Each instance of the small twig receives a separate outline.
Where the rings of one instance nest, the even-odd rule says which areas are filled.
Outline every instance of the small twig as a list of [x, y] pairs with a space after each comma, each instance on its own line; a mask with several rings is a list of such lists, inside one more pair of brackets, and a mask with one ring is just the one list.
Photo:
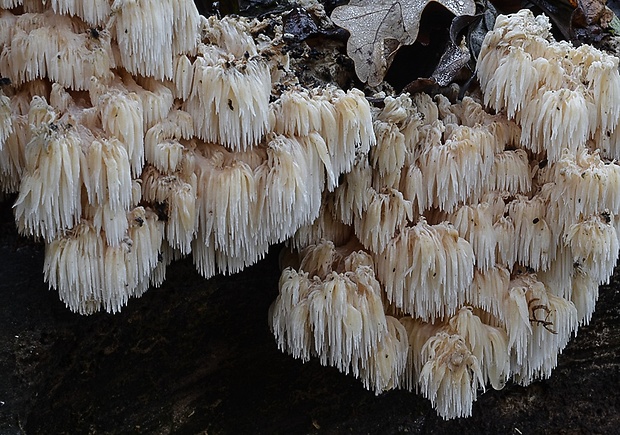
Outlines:
[[[548, 320], [551, 312], [547, 305], [541, 304], [531, 306], [532, 303], [541, 300], [538, 298], [530, 300], [529, 304], [532, 315], [529, 319], [529, 321], [537, 324], [542, 326], [549, 332], [557, 335], [557, 331], [552, 328], [554, 326], [553, 322]], [[537, 317], [536, 312], [542, 310], [545, 314], [544, 320]]]

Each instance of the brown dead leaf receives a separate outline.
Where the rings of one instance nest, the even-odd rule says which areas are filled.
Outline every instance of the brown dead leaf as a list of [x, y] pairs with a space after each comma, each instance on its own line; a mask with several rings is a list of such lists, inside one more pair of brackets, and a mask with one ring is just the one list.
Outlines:
[[347, 48], [348, 55], [354, 60], [356, 73], [360, 80], [372, 86], [378, 85], [383, 79], [398, 49], [403, 45], [411, 45], [416, 41], [418, 34], [422, 13], [427, 4], [432, 1], [436, 1], [456, 16], [467, 15], [474, 15], [476, 7], [473, 0], [352, 0], [348, 5], [336, 7], [331, 16], [335, 24], [349, 31], [351, 36], [348, 41]]
[[612, 11], [606, 6], [606, 0], [577, 0], [577, 8], [573, 14], [572, 21], [573, 26], [587, 27], [593, 25], [599, 25], [603, 28], [607, 28], [614, 15]]

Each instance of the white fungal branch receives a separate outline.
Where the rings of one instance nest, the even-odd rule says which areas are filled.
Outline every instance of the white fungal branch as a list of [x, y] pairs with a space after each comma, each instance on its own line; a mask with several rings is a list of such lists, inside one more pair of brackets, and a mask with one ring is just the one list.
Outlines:
[[[361, 92], [326, 88], [307, 91], [298, 86], [278, 43], [263, 36], [257, 41], [250, 35], [257, 22], [199, 17], [193, 1], [124, 0], [56, 1], [48, 2], [3, 2], [0, 14], [0, 75], [10, 80], [0, 96], [0, 177], [3, 191], [17, 191], [16, 220], [21, 232], [42, 238], [49, 246], [83, 240], [106, 259], [101, 265], [90, 254], [75, 263], [63, 264], [64, 249], [47, 249], [46, 278], [73, 310], [88, 313], [102, 309], [117, 312], [131, 296], [140, 295], [150, 283], [161, 284], [167, 263], [176, 256], [194, 253], [197, 267], [206, 277], [220, 271], [233, 273], [263, 257], [269, 245], [288, 239], [303, 225], [309, 225], [319, 216], [325, 184], [333, 190], [342, 171], [350, 169], [357, 154], [366, 154], [375, 141], [369, 105]], [[159, 239], [150, 243], [162, 263], [147, 261], [148, 268], [128, 256], [136, 242], [132, 234], [136, 222], [146, 222], [145, 217], [127, 218], [143, 206], [152, 220], [158, 220]], [[322, 116], [305, 130], [277, 127], [275, 120], [290, 126], [306, 125], [300, 114], [287, 109], [286, 96], [293, 102], [305, 94]], [[64, 275], [75, 265], [91, 272], [84, 278], [69, 278]], [[117, 275], [105, 274], [112, 264], [125, 271]], [[275, 93], [276, 84], [285, 88]]]
[[271, 326], [281, 349], [290, 352], [296, 357], [308, 360], [311, 355], [319, 357], [322, 364], [334, 366], [344, 373], [351, 371], [357, 377], [361, 377], [366, 387], [378, 392], [395, 387], [405, 370], [408, 344], [406, 331], [397, 319], [384, 314], [380, 285], [374, 275], [371, 257], [362, 251], [352, 251], [340, 260], [345, 268], [341, 273], [333, 270], [336, 252], [330, 241], [307, 247], [301, 259], [302, 266], [307, 263], [310, 255], [310, 263], [321, 262], [321, 267], [313, 275], [307, 272], [300, 273], [286, 268], [280, 281], [280, 295], [271, 308]]
[[[559, 354], [579, 325], [589, 321], [598, 295], [597, 284], [609, 278], [618, 257], [616, 172], [620, 166], [604, 159], [616, 152], [619, 100], [610, 98], [620, 87], [616, 59], [588, 47], [574, 48], [568, 44], [553, 42], [546, 17], [535, 18], [527, 10], [513, 16], [498, 18], [496, 28], [485, 38], [478, 67], [484, 101], [497, 113], [491, 116], [472, 97], [454, 105], [441, 95], [434, 100], [425, 94], [384, 98], [384, 107], [373, 112], [376, 141], [367, 158], [358, 159], [333, 194], [324, 196], [324, 209], [333, 215], [299, 231], [292, 245], [301, 249], [302, 261], [294, 264], [298, 273], [321, 279], [338, 266], [333, 257], [340, 247], [362, 245], [369, 256], [384, 294], [384, 312], [398, 316], [408, 335], [407, 365], [395, 385], [420, 391], [444, 418], [469, 416], [479, 388], [487, 384], [500, 389], [510, 378], [522, 384], [550, 376]], [[277, 301], [271, 322], [294, 315]], [[339, 238], [339, 245], [319, 250], [325, 236]], [[283, 273], [280, 298], [288, 291], [289, 274]], [[280, 347], [294, 354], [301, 353], [279, 339]]]
[[[553, 163], [562, 157], [562, 151], [567, 149], [574, 153], [577, 149], [586, 145], [586, 140], [611, 134], [616, 128], [620, 115], [620, 109], [617, 102], [620, 97], [620, 76], [618, 70], [618, 59], [586, 45], [576, 48], [565, 42], [557, 42], [552, 38], [550, 21], [544, 14], [537, 17], [525, 9], [513, 15], [498, 17], [494, 30], [488, 34], [481, 49], [477, 71], [483, 90], [485, 103], [497, 111], [505, 110], [508, 117], [517, 121], [522, 126], [521, 144], [536, 153], [545, 152], [548, 160]], [[607, 156], [617, 157], [617, 145], [615, 141], [604, 151]]]

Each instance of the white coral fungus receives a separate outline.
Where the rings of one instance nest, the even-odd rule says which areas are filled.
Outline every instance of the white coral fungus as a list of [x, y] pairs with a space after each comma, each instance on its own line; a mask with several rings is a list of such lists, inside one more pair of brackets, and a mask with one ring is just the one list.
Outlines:
[[7, 79], [0, 92], [0, 189], [18, 195], [14, 207], [18, 230], [46, 242], [44, 278], [71, 310], [86, 314], [103, 309], [112, 313], [164, 279], [166, 266], [174, 259], [191, 254], [198, 271], [205, 276], [236, 272], [264, 257], [271, 244], [287, 241], [292, 254], [285, 258], [278, 294], [268, 317], [279, 348], [305, 361], [311, 357], [361, 378], [366, 387], [378, 392], [397, 387], [419, 390], [444, 418], [469, 416], [478, 393], [487, 384], [500, 389], [509, 378], [523, 384], [549, 376], [575, 328], [591, 319], [600, 283], [607, 282], [618, 257], [618, 217], [620, 213], [620, 165], [606, 159], [619, 157], [620, 79], [617, 59], [585, 45], [578, 48], [552, 40], [548, 18], [525, 11], [499, 18], [483, 42], [477, 70], [485, 106], [469, 96], [454, 105], [446, 97], [425, 95], [374, 96], [384, 103], [372, 108], [363, 92], [329, 85], [307, 89], [299, 82], [283, 49], [281, 27], [276, 24], [272, 38], [263, 34], [260, 20], [200, 18], [192, 0], [7, 1], [0, 2], [0, 76]]

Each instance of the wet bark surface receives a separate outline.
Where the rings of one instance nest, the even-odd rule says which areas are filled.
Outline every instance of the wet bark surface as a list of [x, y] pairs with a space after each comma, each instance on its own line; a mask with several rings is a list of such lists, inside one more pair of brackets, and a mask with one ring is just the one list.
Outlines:
[[142, 298], [131, 301], [119, 315], [101, 314], [86, 317], [69, 312], [59, 300], [56, 292], [48, 290], [42, 276], [43, 246], [17, 236], [9, 206], [5, 203], [0, 208], [0, 310], [0, 434], [164, 433], [255, 434], [370, 433], [384, 434], [399, 433], [616, 433], [620, 423], [620, 299], [618, 278], [609, 286], [603, 286], [596, 313], [590, 325], [582, 328], [561, 356], [551, 378], [525, 387], [510, 384], [501, 391], [488, 391], [475, 402], [472, 418], [445, 422], [436, 416], [427, 400], [407, 391], [393, 391], [377, 396], [363, 388], [359, 381], [313, 361], [304, 364], [278, 350], [267, 323], [267, 309], [277, 294], [278, 269], [276, 248], [265, 260], [237, 275], [206, 280], [196, 273], [190, 259], [171, 264], [163, 287], [149, 290]]

